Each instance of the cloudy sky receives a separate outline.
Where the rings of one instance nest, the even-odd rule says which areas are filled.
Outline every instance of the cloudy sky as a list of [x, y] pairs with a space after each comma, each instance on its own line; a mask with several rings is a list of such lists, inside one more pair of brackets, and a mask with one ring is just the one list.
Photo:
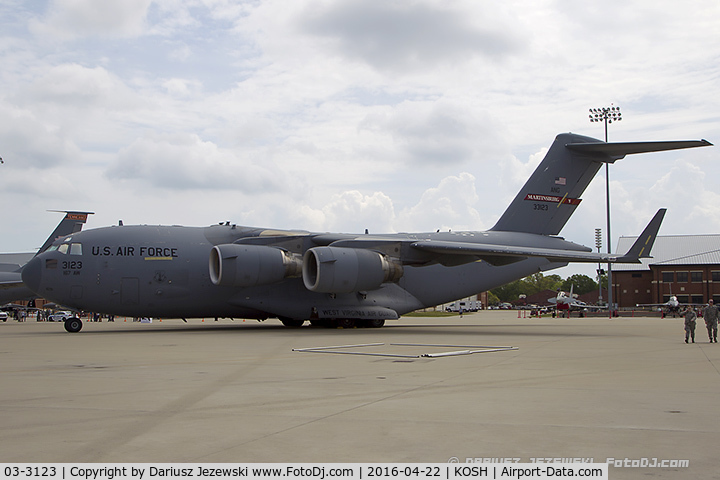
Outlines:
[[[580, 2], [569, 0], [292, 0], [37, 0], [3, 0], [0, 4], [0, 189], [2, 200], [0, 252], [30, 251], [40, 245], [62, 216], [46, 210], [94, 210], [86, 229], [118, 223], [204, 225], [224, 221], [263, 227], [377, 233], [491, 228], [542, 157], [557, 133], [570, 131], [603, 139], [603, 125], [588, 122], [589, 107], [621, 106], [624, 120], [610, 125], [610, 141], [701, 139], [720, 144], [720, 3], [716, 0], [612, 0]], [[670, 208], [660, 234], [720, 233], [720, 146], [693, 150], [630, 156], [611, 166], [612, 236], [637, 235], [659, 207]], [[602, 170], [583, 196], [583, 204], [562, 232], [567, 239], [594, 247], [594, 228], [605, 227], [605, 178]]]

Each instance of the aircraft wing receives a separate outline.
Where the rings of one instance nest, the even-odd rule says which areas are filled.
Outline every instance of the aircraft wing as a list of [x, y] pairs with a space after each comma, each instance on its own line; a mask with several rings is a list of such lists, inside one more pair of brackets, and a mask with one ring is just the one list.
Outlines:
[[454, 255], [476, 256], [495, 264], [498, 259], [505, 257], [514, 257], [519, 260], [529, 257], [543, 257], [554, 262], [606, 263], [610, 261], [614, 261], [617, 256], [606, 254], [599, 254], [587, 252], [527, 247], [444, 241], [427, 240], [412, 243], [412, 247], [424, 251], [445, 255], [449, 254]]
[[19, 274], [14, 272], [0, 272], [0, 290], [10, 289], [18, 287], [25, 287], [21, 279]]
[[508, 263], [508, 257], [512, 263], [512, 258], [543, 257], [553, 262], [606, 263], [640, 263], [640, 258], [648, 258], [663, 219], [666, 209], [660, 209], [627, 253], [623, 255], [543, 248], [486, 244], [463, 242], [427, 240], [412, 243], [412, 248], [443, 255], [456, 255], [475, 256], [494, 264]]
[[7, 282], [3, 281], [0, 281], [0, 290], [14, 289], [15, 288], [21, 287], [25, 287], [24, 283], [21, 281], [11, 281]]

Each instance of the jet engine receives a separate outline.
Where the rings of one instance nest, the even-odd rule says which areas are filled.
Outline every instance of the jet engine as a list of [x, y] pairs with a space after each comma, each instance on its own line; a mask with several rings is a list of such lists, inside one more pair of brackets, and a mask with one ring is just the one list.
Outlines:
[[302, 273], [304, 285], [308, 290], [321, 293], [346, 293], [377, 289], [385, 282], [396, 281], [403, 276], [402, 265], [385, 255], [370, 250], [328, 246], [311, 248], [304, 253]]
[[209, 264], [210, 276], [212, 283], [219, 286], [250, 287], [275, 283], [289, 277], [296, 277], [301, 274], [302, 260], [299, 256], [279, 248], [268, 246], [233, 244], [215, 245], [210, 253]]

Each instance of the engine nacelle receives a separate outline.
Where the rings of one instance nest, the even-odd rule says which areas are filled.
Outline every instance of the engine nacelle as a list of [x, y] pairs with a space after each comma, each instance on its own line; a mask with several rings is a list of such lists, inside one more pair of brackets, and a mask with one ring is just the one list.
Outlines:
[[398, 280], [404, 273], [401, 265], [387, 256], [370, 250], [336, 247], [329, 247], [317, 247], [307, 250], [303, 258], [303, 267], [302, 272], [304, 285], [308, 290], [321, 293], [346, 293], [377, 289], [385, 282]]
[[209, 261], [210, 280], [217, 286], [250, 287], [275, 283], [289, 277], [300, 276], [302, 268], [302, 261], [300, 257], [280, 248], [266, 246], [235, 244], [216, 245], [211, 251]]

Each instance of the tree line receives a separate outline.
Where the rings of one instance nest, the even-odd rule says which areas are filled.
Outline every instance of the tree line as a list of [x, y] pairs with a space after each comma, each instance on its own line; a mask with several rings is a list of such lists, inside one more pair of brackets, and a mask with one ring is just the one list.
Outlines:
[[[580, 274], [575, 274], [565, 279], [556, 274], [548, 275], [539, 272], [532, 275], [497, 288], [490, 291], [488, 301], [491, 305], [504, 302], [512, 302], [518, 299], [522, 295], [531, 295], [546, 290], [561, 290], [569, 292], [572, 286], [573, 293], [580, 295], [593, 291], [597, 291], [599, 287], [597, 282], [590, 277]], [[601, 275], [601, 281], [603, 288], [607, 288], [607, 279], [606, 275]]]

